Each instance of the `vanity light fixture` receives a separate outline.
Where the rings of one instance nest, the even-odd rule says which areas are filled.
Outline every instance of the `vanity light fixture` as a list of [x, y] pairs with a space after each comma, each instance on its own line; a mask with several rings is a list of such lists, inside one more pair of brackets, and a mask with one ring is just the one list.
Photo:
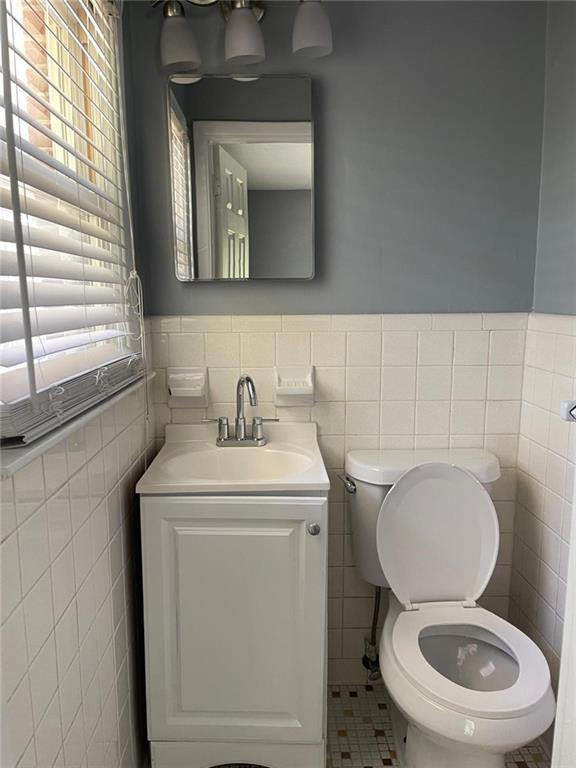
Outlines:
[[160, 43], [160, 52], [162, 65], [172, 80], [172, 76], [180, 78], [176, 82], [191, 82], [185, 79], [186, 74], [198, 69], [201, 63], [201, 57], [195, 36], [185, 17], [183, 4], [178, 0], [167, 0], [163, 6], [164, 19], [161, 32]]
[[[263, 35], [259, 23], [264, 16], [265, 4], [260, 0], [187, 0], [191, 5], [206, 6], [218, 3], [226, 22], [224, 45], [224, 57], [227, 62], [240, 66], [248, 66], [260, 63], [265, 60], [265, 47]], [[201, 66], [201, 56], [193, 30], [186, 20], [183, 3], [179, 0], [152, 0], [152, 6], [162, 3], [164, 19], [160, 43], [162, 65], [172, 82], [183, 84], [193, 83], [201, 79], [201, 75], [193, 73]], [[321, 0], [299, 0], [292, 36], [292, 53], [312, 58], [328, 56], [333, 50], [332, 32], [329, 17]]]
[[300, 0], [293, 27], [292, 46], [293, 53], [313, 58], [328, 56], [332, 51], [333, 46], [331, 25], [325, 9], [320, 0]]

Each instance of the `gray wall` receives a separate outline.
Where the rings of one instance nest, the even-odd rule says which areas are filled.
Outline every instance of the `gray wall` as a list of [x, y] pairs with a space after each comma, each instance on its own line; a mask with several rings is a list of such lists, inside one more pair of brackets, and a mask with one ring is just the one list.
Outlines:
[[534, 310], [541, 312], [576, 314], [576, 4], [567, 2], [550, 3], [548, 11], [548, 21], [544, 129], [542, 155], [541, 199], [534, 299]]
[[[176, 282], [169, 245], [170, 224], [163, 80], [157, 63], [161, 13], [144, 2], [126, 2], [126, 50], [137, 245], [148, 313], [261, 313], [511, 311], [529, 310], [532, 304], [538, 203], [544, 67], [545, 5], [531, 2], [394, 3], [374, 2], [328, 2], [334, 32], [335, 55], [315, 61], [300, 60], [290, 53], [290, 33], [295, 3], [271, 2], [263, 25], [268, 57], [260, 71], [272, 73], [309, 73], [314, 79], [316, 194], [316, 278], [310, 281], [231, 284], [188, 284]], [[216, 9], [187, 7], [203, 51], [205, 71], [217, 73], [222, 58], [223, 24]]]
[[296, 277], [309, 276], [314, 273], [312, 246], [313, 229], [312, 220], [311, 191], [306, 190], [253, 190], [248, 192], [248, 207], [250, 242], [250, 274], [257, 277], [292, 276]]

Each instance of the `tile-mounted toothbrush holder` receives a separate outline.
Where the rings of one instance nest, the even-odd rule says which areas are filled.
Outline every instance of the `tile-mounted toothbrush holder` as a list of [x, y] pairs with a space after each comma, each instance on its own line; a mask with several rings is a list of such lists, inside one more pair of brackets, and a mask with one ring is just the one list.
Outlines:
[[278, 406], [304, 406], [313, 405], [314, 401], [314, 370], [313, 366], [300, 367], [274, 368], [275, 388], [275, 404]]
[[208, 380], [207, 369], [203, 367], [171, 367], [167, 369], [168, 405], [171, 407], [205, 407], [208, 403]]

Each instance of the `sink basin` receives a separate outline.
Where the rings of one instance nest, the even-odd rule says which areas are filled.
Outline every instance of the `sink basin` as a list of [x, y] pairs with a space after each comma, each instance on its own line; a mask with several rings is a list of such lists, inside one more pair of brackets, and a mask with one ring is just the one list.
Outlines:
[[271, 493], [293, 491], [325, 491], [329, 489], [329, 482], [317, 442], [316, 425], [312, 423], [296, 424], [270, 424], [266, 432], [268, 443], [260, 447], [216, 447], [216, 427], [212, 425], [167, 425], [165, 444], [137, 485], [137, 493], [144, 494], [267, 492]]
[[263, 447], [233, 447], [219, 448], [201, 445], [182, 449], [178, 453], [166, 459], [164, 469], [170, 475], [179, 477], [186, 473], [200, 480], [216, 480], [230, 482], [251, 482], [279, 480], [286, 477], [304, 473], [314, 464], [314, 455], [303, 449], [279, 443], [269, 443]]

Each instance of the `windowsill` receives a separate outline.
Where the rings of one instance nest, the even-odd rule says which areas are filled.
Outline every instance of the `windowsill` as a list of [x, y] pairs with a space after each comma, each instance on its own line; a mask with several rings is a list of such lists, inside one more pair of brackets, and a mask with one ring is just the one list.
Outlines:
[[129, 386], [77, 417], [47, 435], [28, 445], [17, 448], [5, 448], [0, 451], [0, 479], [8, 478], [80, 428], [84, 426], [97, 416], [147, 383], [154, 377], [155, 373], [151, 372], [133, 384]]

